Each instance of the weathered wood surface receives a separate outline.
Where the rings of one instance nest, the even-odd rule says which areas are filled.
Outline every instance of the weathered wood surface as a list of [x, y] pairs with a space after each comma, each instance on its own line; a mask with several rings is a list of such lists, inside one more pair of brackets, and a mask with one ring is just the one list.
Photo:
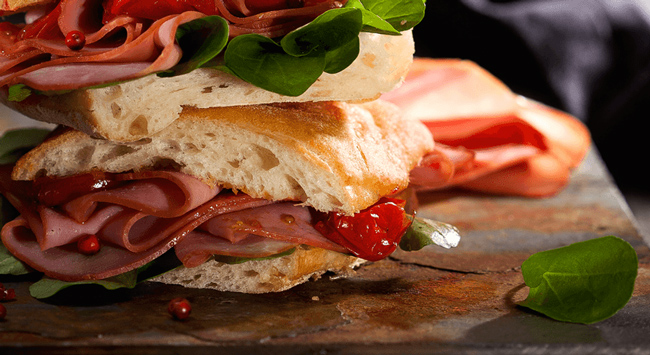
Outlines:
[[[98, 353], [139, 353], [200, 354], [218, 351], [234, 353], [367, 353], [380, 354], [465, 352], [470, 353], [553, 353], [563, 351], [602, 353], [638, 351], [650, 346], [650, 282], [649, 249], [639, 234], [621, 197], [596, 154], [592, 153], [575, 175], [569, 187], [556, 197], [542, 200], [489, 196], [459, 192], [429, 193], [420, 195], [421, 215], [453, 223], [460, 228], [463, 238], [458, 248], [448, 251], [437, 248], [415, 253], [396, 253], [393, 258], [361, 267], [354, 278], [333, 280], [324, 278], [278, 294], [250, 295], [190, 289], [153, 283], [142, 284], [134, 289], [109, 292], [99, 288], [72, 289], [45, 301], [35, 300], [28, 295], [29, 282], [3, 279], [7, 287], [16, 287], [18, 300], [5, 304], [8, 310], [7, 320], [0, 322], [0, 353]], [[580, 325], [557, 322], [515, 306], [528, 294], [518, 266], [532, 253], [603, 235], [617, 235], [629, 241], [636, 249], [641, 263], [635, 293], [629, 304], [614, 317], [593, 325]], [[194, 309], [190, 320], [183, 322], [173, 321], [166, 311], [167, 301], [180, 296], [190, 299]]]

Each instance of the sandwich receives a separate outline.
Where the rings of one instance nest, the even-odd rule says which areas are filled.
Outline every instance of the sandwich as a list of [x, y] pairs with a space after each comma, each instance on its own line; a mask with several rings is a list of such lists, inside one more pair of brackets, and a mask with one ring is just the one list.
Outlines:
[[[149, 272], [151, 280], [193, 287], [252, 293], [282, 291], [329, 271], [345, 274], [363, 262], [387, 258], [398, 246], [411, 251], [433, 243], [452, 248], [458, 243], [458, 232], [450, 226], [414, 217], [415, 197], [408, 187], [410, 173], [433, 148], [431, 132], [419, 121], [403, 120], [397, 106], [376, 99], [403, 81], [412, 60], [413, 44], [409, 30], [422, 16], [425, 2], [347, 1], [167, 1], [160, 7], [144, 1], [63, 1], [25, 3], [27, 25], [4, 24], [0, 80], [3, 102], [34, 119], [61, 124], [44, 142], [0, 170], [0, 191], [21, 215], [3, 226], [1, 240], [11, 255], [49, 278], [72, 283], [120, 278]], [[139, 48], [143, 42], [154, 50], [143, 55]], [[16, 11], [18, 7], [4, 6], [3, 11]]]
[[[402, 237], [422, 222], [409, 217], [406, 194], [398, 195], [409, 185], [409, 173], [434, 146], [429, 131], [418, 122], [402, 120], [396, 106], [378, 100], [358, 105], [338, 102], [277, 104], [185, 110], [174, 123], [146, 140], [125, 143], [99, 139], [69, 128], [61, 128], [11, 166], [4, 166], [0, 185], [3, 195], [16, 207], [22, 216], [4, 225], [2, 232], [3, 245], [17, 258], [51, 278], [70, 282], [110, 278], [141, 268], [172, 249], [183, 266], [159, 276], [154, 280], [204, 288], [254, 293], [284, 290], [328, 271], [344, 273], [363, 262], [384, 259], [400, 244], [419, 244], [422, 236]], [[101, 248], [89, 254], [78, 244], [87, 235], [97, 236]], [[433, 235], [455, 233], [452, 227], [438, 227]], [[441, 243], [449, 248], [458, 242], [456, 233]], [[254, 260], [237, 263], [242, 258]]]

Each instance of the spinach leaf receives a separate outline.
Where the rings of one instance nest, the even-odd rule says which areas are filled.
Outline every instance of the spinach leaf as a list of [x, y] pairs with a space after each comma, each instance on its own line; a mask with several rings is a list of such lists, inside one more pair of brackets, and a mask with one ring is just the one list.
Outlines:
[[424, 18], [425, 12], [425, 1], [421, 0], [404, 0], [398, 1], [376, 0], [361, 0], [365, 8], [392, 25], [392, 27], [399, 31], [404, 31], [412, 28], [418, 24]]
[[394, 28], [391, 24], [386, 21], [372, 12], [366, 9], [360, 0], [349, 0], [345, 6], [346, 8], [350, 7], [355, 8], [361, 10], [362, 16], [362, 21], [363, 25], [362, 30], [364, 32], [370, 32], [383, 34], [390, 35], [400, 35], [400, 32]]
[[577, 243], [564, 247], [534, 254], [522, 264], [522, 271], [525, 282], [530, 288], [529, 295], [521, 305], [561, 321], [589, 324], [604, 320], [612, 316], [628, 302], [633, 292], [638, 266], [637, 254], [628, 242], [613, 236], [608, 236]]
[[399, 246], [402, 250], [409, 251], [415, 251], [424, 248], [425, 246], [434, 244], [446, 248], [456, 247], [461, 239], [457, 228], [452, 225], [444, 223], [421, 218], [415, 217], [411, 225], [407, 230], [405, 234], [400, 241]]
[[168, 71], [158, 73], [160, 77], [173, 76], [188, 73], [203, 66], [219, 54], [226, 46], [228, 42], [229, 28], [228, 22], [223, 18], [219, 16], [210, 16], [194, 20], [179, 26], [176, 33], [176, 40], [183, 50], [183, 57], [180, 62], [175, 67]]
[[23, 84], [18, 84], [14, 85], [11, 85], [8, 90], [8, 101], [16, 102], [20, 102], [24, 100], [32, 94], [32, 89]]
[[271, 39], [255, 34], [236, 36], [229, 44], [224, 55], [225, 64], [229, 70], [244, 80], [266, 90], [289, 96], [297, 96], [305, 92], [318, 78], [322, 73], [325, 67], [325, 53], [318, 53], [297, 57], [288, 55], [281, 46]]
[[109, 278], [101, 280], [88, 280], [73, 282], [62, 281], [45, 277], [31, 285], [29, 289], [31, 296], [35, 298], [41, 299], [50, 297], [54, 295], [58, 292], [66, 288], [78, 285], [83, 285], [94, 284], [102, 286], [109, 290], [113, 290], [121, 288], [134, 288], [137, 283], [137, 270], [132, 270], [132, 271]]
[[362, 24], [362, 14], [358, 9], [352, 8], [341, 8], [327, 11], [307, 25], [292, 32], [283, 37], [280, 43], [285, 52], [293, 56], [300, 56], [307, 55], [315, 51], [325, 52], [334, 50], [346, 44], [354, 39], [358, 39]]
[[224, 54], [224, 63], [228, 70], [247, 82], [266, 90], [289, 96], [298, 96], [305, 92], [324, 72], [335, 73], [341, 71], [355, 60], [359, 53], [358, 35], [361, 29], [362, 14], [357, 8], [342, 8], [327, 11], [305, 26], [285, 36], [279, 44], [273, 40], [260, 35], [252, 34], [238, 36], [231, 40]]
[[0, 139], [0, 164], [6, 164], [13, 163], [28, 150], [41, 143], [50, 131], [45, 129], [17, 129], [6, 132]]
[[358, 56], [360, 49], [360, 42], [358, 36], [346, 44], [334, 50], [326, 52], [325, 60], [326, 64], [324, 71], [330, 74], [335, 74], [347, 68]]
[[[34, 272], [31, 268], [12, 255], [1, 242], [0, 245], [0, 275], [23, 275], [28, 274]], [[0, 201], [1, 204], [5, 201]]]

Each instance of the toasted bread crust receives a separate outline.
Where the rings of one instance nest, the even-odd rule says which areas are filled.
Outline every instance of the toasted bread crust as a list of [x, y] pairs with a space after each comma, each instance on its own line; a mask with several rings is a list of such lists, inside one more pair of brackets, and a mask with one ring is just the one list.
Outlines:
[[297, 97], [285, 96], [260, 89], [229, 74], [213, 69], [198, 69], [184, 75], [168, 78], [161, 78], [154, 75], [104, 88], [77, 90], [64, 94], [51, 96], [34, 95], [22, 102], [7, 101], [7, 91], [0, 92], [0, 102], [36, 120], [69, 126], [92, 136], [123, 142], [136, 141], [153, 135], [173, 122], [184, 108], [189, 106], [202, 108], [261, 104], [279, 102], [350, 101], [360, 102], [377, 99], [382, 93], [389, 91], [401, 83], [405, 77], [412, 62], [414, 47], [411, 31], [407, 31], [400, 36], [392, 36], [369, 33], [360, 33], [361, 53], [351, 66], [337, 74], [323, 74], [304, 94]]
[[88, 172], [96, 169], [111, 172], [154, 169], [162, 165], [173, 166], [182, 172], [195, 176], [212, 185], [217, 184], [245, 192], [252, 196], [276, 200], [290, 200], [301, 201], [321, 211], [339, 211], [352, 214], [375, 203], [380, 197], [399, 191], [409, 185], [409, 171], [417, 165], [422, 156], [433, 149], [433, 140], [427, 128], [418, 121], [401, 119], [398, 108], [390, 103], [375, 101], [363, 104], [349, 104], [338, 102], [270, 104], [203, 109], [186, 108], [176, 122], [153, 136], [139, 142], [119, 143], [93, 138], [81, 132], [68, 130], [48, 140], [21, 158], [14, 169], [13, 178], [17, 180], [31, 180], [40, 176], [66, 176]]
[[259, 294], [259, 293], [280, 292], [312, 279], [316, 279], [326, 272], [333, 272], [340, 276], [347, 276], [353, 274], [353, 269], [367, 261], [355, 257], [323, 249], [304, 246], [299, 246], [292, 254], [269, 260], [253, 260], [238, 264], [225, 264], [214, 260], [210, 260], [196, 268], [178, 268], [155, 278], [150, 281], [179, 285], [195, 288], [208, 288], [223, 291]]
[[2, 0], [0, 3], [0, 13], [2, 12], [9, 13], [13, 13], [24, 12], [34, 7], [44, 5], [52, 2], [55, 0]]

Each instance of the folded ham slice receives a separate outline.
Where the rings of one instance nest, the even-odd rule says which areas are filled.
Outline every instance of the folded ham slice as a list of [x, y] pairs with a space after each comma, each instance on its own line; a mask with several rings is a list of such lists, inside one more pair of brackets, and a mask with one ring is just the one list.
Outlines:
[[[20, 217], [6, 224], [2, 230], [2, 242], [11, 253], [32, 267], [51, 277], [66, 281], [107, 278], [135, 269], [153, 260], [173, 247], [180, 260], [188, 267], [197, 266], [215, 254], [256, 258], [277, 254], [302, 244], [343, 252], [347, 250], [327, 239], [312, 227], [310, 213], [307, 207], [297, 206], [290, 202], [277, 203], [263, 199], [254, 198], [242, 193], [237, 195], [206, 185], [195, 178], [181, 173], [162, 171], [119, 174], [111, 178], [122, 183], [77, 197], [58, 206], [45, 206], [38, 201], [37, 194], [31, 182], [11, 181], [11, 166], [1, 166], [0, 171], [0, 191], [21, 213]], [[99, 253], [90, 257], [76, 251], [76, 241], [87, 234], [95, 234], [103, 243]]]
[[411, 182], [421, 190], [433, 190], [456, 186], [490, 193], [542, 197], [556, 194], [568, 183], [571, 170], [578, 166], [588, 151], [591, 142], [589, 132], [581, 122], [567, 114], [514, 94], [500, 81], [472, 62], [457, 60], [440, 60], [419, 58], [414, 61], [412, 69], [404, 84], [398, 89], [381, 97], [400, 106], [408, 119], [420, 119], [431, 131], [437, 144], [435, 151], [423, 159], [422, 163], [411, 174]]

